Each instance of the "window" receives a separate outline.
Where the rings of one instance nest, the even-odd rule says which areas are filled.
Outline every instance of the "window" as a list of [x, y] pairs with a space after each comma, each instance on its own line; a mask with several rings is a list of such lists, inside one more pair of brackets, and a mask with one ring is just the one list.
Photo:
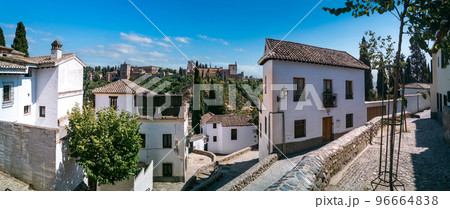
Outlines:
[[261, 128], [262, 130], [262, 125], [263, 124], [259, 123], [259, 133], [260, 137], [262, 137], [262, 133]]
[[353, 127], [353, 114], [346, 114], [346, 128], [349, 128]]
[[306, 121], [304, 120], [297, 120], [294, 122], [295, 128], [295, 134], [294, 132], [295, 138], [305, 137], [306, 135], [305, 126], [306, 128]]
[[39, 109], [39, 117], [45, 117], [45, 106], [40, 106]]
[[296, 85], [296, 90], [294, 90], [294, 101], [304, 100], [306, 98], [301, 98], [301, 96], [303, 92], [305, 85], [305, 79], [303, 78], [295, 78], [294, 76], [293, 80], [293, 84]]
[[436, 96], [437, 100], [436, 107], [438, 111], [440, 110], [440, 106], [439, 95], [441, 94], [437, 93], [436, 94], [437, 98]]
[[109, 97], [110, 101], [110, 107], [117, 108], [117, 96], [111, 96]]
[[172, 168], [172, 164], [170, 163], [163, 163], [163, 177], [171, 177], [173, 175]]
[[215, 123], [213, 123], [213, 129], [216, 129], [217, 128], [217, 124]]
[[264, 91], [266, 95], [267, 93], [267, 76], [264, 76]]
[[141, 143], [141, 147], [144, 148], [146, 147], [146, 135], [144, 134], [140, 134], [142, 140]]
[[328, 79], [324, 79], [323, 82], [323, 92], [326, 93], [331, 93], [333, 92], [332, 85], [332, 80]]
[[4, 85], [3, 88], [3, 100], [4, 104], [6, 102], [11, 102], [11, 91], [12, 93], [11, 85]]
[[28, 105], [24, 106], [24, 114], [29, 114], [31, 110], [31, 105]]
[[346, 99], [353, 99], [353, 88], [352, 81], [347, 81], [345, 82], [346, 86], [346, 96], [345, 94]]
[[237, 140], [237, 129], [231, 129], [231, 140]]
[[213, 136], [213, 142], [217, 142], [217, 136]]
[[172, 135], [170, 134], [163, 134], [163, 148], [172, 148]]
[[445, 68], [446, 66], [445, 61], [446, 63], [446, 59], [442, 50], [441, 51], [441, 68]]
[[28, 69], [28, 73], [23, 76], [25, 77], [32, 77], [32, 70], [30, 69]]
[[265, 117], [265, 134], [267, 134], [267, 117]]

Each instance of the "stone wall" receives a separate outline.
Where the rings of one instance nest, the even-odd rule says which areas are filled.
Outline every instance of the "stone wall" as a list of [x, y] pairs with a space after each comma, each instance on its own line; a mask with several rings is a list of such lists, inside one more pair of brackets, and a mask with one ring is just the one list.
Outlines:
[[450, 107], [448, 106], [443, 106], [442, 122], [443, 132], [443, 137], [445, 141], [449, 144], [450, 144]]
[[290, 171], [276, 183], [265, 190], [274, 191], [284, 191], [297, 190], [301, 191], [314, 190], [322, 190], [328, 183], [331, 177], [339, 171], [342, 167], [348, 163], [369, 144], [371, 140], [377, 133], [381, 126], [380, 121], [381, 117], [376, 117], [366, 124], [365, 125], [355, 129], [341, 137], [333, 141], [321, 148], [313, 151], [305, 155], [301, 161]]
[[55, 153], [57, 141], [56, 141], [58, 129], [45, 128], [15, 123], [0, 121], [0, 170], [4, 171], [24, 182], [31, 185], [34, 189], [41, 190], [54, 190], [54, 182], [56, 178]]
[[30, 185], [37, 190], [72, 190], [83, 181], [83, 170], [76, 162], [76, 161], [68, 156], [68, 140], [65, 136], [65, 132], [60, 132], [60, 129], [55, 129], [10, 122], [0, 121], [0, 170], [10, 174], [22, 181]]
[[214, 162], [216, 159], [216, 155], [214, 153], [207, 151], [195, 149], [194, 148], [193, 153], [194, 153], [207, 156], [207, 157], [211, 158], [211, 162]]
[[[189, 190], [194, 182], [197, 178], [199, 176], [203, 173], [207, 173], [211, 170], [213, 170], [217, 163], [218, 164], [223, 164], [247, 152], [251, 151], [254, 147], [249, 147], [242, 149], [228, 155], [216, 161], [212, 161], [212, 162], [203, 166], [197, 170], [189, 180], [187, 180], [181, 191], [184, 191]], [[208, 184], [212, 182], [214, 178], [210, 178], [211, 180], [206, 183], [201, 187], [197, 186], [196, 189], [201, 190], [203, 186], [205, 188]], [[215, 175], [215, 178], [219, 178], [222, 176], [220, 175]], [[215, 156], [214, 154], [214, 158], [215, 160]]]

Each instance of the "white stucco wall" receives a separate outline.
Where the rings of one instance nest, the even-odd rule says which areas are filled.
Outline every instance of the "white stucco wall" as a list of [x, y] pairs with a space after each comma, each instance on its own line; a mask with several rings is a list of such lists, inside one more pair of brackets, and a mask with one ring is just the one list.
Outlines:
[[124, 110], [126, 111], [135, 113], [137, 109], [134, 105], [134, 95], [130, 94], [124, 95], [126, 94], [96, 94], [95, 97], [95, 108], [97, 112], [100, 108], [111, 106], [110, 105], [110, 101], [109, 97], [112, 96], [117, 96], [117, 110], [119, 111]]
[[[312, 84], [320, 99], [322, 101], [323, 85], [323, 79], [332, 79], [333, 93], [337, 95], [337, 107], [324, 110], [318, 110], [311, 94], [307, 96], [312, 105], [308, 106], [304, 106], [302, 110], [295, 110], [297, 102], [293, 102], [294, 92], [289, 89], [287, 97], [287, 110], [284, 110], [285, 114], [285, 143], [298, 142], [322, 136], [322, 118], [333, 116], [333, 134], [346, 132], [364, 124], [366, 121], [366, 116], [364, 100], [364, 70], [347, 68], [304, 63], [270, 60], [263, 65], [263, 78], [267, 77], [267, 94], [263, 94], [263, 105], [268, 110], [263, 110], [259, 117], [260, 123], [262, 124], [263, 140], [260, 139], [260, 147], [267, 147], [267, 141], [272, 139], [274, 144], [278, 144], [283, 143], [282, 134], [282, 120], [281, 114], [270, 114], [270, 121], [269, 118], [269, 112], [277, 112], [281, 109], [276, 97], [281, 95], [279, 90], [271, 91], [271, 84], [285, 84], [289, 85], [293, 84], [293, 78], [298, 77], [305, 78], [305, 85]], [[294, 138], [294, 120], [306, 120], [306, 137]], [[352, 81], [353, 87], [353, 99], [345, 100], [345, 82], [348, 80]], [[353, 114], [353, 127], [346, 128], [346, 114]], [[266, 116], [268, 121], [267, 127], [268, 129], [266, 136], [264, 128], [265, 118]], [[265, 156], [273, 150], [263, 150], [260, 157]]]
[[[58, 104], [57, 100], [58, 96], [58, 71], [56, 66], [52, 68], [47, 68], [39, 69], [35, 71], [36, 79], [36, 103], [34, 111], [36, 111], [36, 125], [54, 128], [57, 128], [58, 110]], [[45, 118], [39, 116], [39, 106], [45, 106]]]
[[[450, 65], [447, 65], [444, 69], [441, 65], [442, 53], [440, 49], [438, 52], [433, 54], [432, 58], [433, 82], [431, 86], [431, 112], [438, 112], [437, 107], [437, 93], [444, 95], [447, 95], [447, 91], [450, 91]], [[443, 95], [442, 99], [444, 99]]]
[[[241, 126], [227, 127], [223, 127], [221, 123], [217, 123], [216, 129], [214, 129], [212, 123], [206, 123], [206, 129], [204, 129], [206, 135], [209, 136], [208, 151], [215, 153], [224, 154], [230, 154], [241, 149], [257, 144], [258, 140], [257, 135], [255, 130], [258, 130], [253, 126]], [[237, 129], [237, 140], [231, 140], [231, 129]], [[217, 136], [217, 142], [212, 141], [214, 136]]]
[[[146, 147], [141, 149], [139, 154], [141, 162], [149, 163], [154, 160], [154, 166], [153, 176], [162, 176], [162, 163], [173, 163], [173, 176], [185, 176], [185, 170], [186, 168], [184, 159], [187, 157], [185, 142], [187, 134], [187, 120], [176, 121], [172, 120], [153, 120], [155, 121], [142, 122], [141, 129], [141, 133], [146, 134]], [[172, 148], [179, 147], [174, 151], [170, 148], [163, 148], [163, 134], [172, 134]]]
[[[33, 111], [33, 95], [32, 88], [33, 82], [31, 81], [35, 78], [24, 77], [24, 75], [0, 75], [0, 120], [14, 122], [23, 123], [27, 124], [34, 125], [34, 117], [35, 111]], [[13, 102], [9, 104], [3, 104], [3, 85], [11, 85], [13, 92]], [[31, 105], [30, 114], [24, 114], [24, 105]]]

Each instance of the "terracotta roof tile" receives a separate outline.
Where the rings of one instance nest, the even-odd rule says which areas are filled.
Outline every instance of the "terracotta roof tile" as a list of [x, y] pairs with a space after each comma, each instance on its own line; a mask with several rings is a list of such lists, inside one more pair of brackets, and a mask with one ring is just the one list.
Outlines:
[[281, 60], [301, 62], [318, 64], [335, 66], [352, 68], [361, 69], [369, 69], [369, 67], [363, 63], [346, 52], [330, 49], [317, 47], [293, 42], [283, 41], [272, 39], [266, 39], [265, 55], [258, 61], [258, 64], [263, 65], [266, 61], [271, 60]]
[[122, 79], [117, 81], [116, 81], [101, 87], [97, 88], [92, 91], [92, 93], [97, 94], [97, 93], [116, 94], [155, 94], [155, 93], [147, 89], [142, 87], [131, 81], [126, 79]]
[[206, 121], [205, 122], [209, 124], [212, 123], [222, 123], [223, 128], [224, 127], [235, 126], [253, 126], [253, 124], [251, 122], [251, 117], [244, 115], [230, 114], [226, 114], [228, 115], [213, 115]]
[[[19, 64], [34, 64], [38, 65], [43, 64], [54, 64], [61, 61], [71, 59], [77, 57], [74, 53], [71, 53], [67, 54], [63, 54], [61, 58], [60, 59], [52, 60], [50, 55], [33, 57], [13, 56], [5, 56], [7, 57], [0, 56], [0, 60], [11, 62]], [[82, 62], [80, 58], [79, 60]]]
[[0, 69], [18, 69], [23, 70], [28, 68], [24, 65], [8, 62], [2, 61], [1, 61], [0, 59]]

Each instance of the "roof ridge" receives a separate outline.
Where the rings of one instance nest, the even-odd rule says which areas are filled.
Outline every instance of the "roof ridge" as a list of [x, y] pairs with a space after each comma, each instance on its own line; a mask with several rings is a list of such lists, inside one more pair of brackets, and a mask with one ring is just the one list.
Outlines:
[[286, 42], [300, 45], [307, 46], [315, 48], [330, 50], [342, 52], [344, 52], [348, 54], [346, 51], [334, 49], [322, 47], [310, 45], [309, 44], [305, 44], [291, 41], [281, 40], [269, 38], [265, 38], [267, 39], [277, 41]]

